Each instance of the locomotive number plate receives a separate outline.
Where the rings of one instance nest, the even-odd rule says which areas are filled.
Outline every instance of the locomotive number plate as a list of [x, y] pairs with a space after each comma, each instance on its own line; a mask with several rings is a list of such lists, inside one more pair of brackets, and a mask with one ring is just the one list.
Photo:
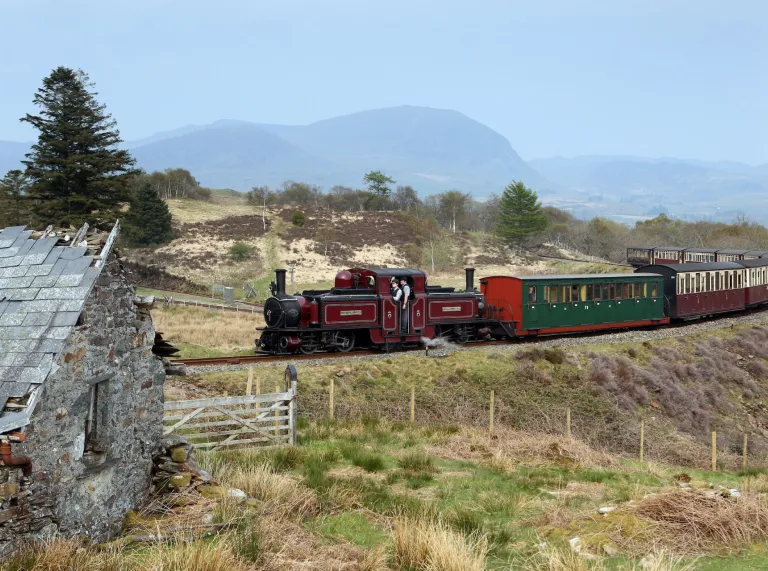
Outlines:
[[457, 312], [461, 311], [461, 307], [459, 306], [452, 306], [448, 307], [443, 307], [442, 310], [444, 312]]
[[342, 310], [344, 311], [340, 311], [340, 316], [347, 316], [362, 315], [362, 310]]

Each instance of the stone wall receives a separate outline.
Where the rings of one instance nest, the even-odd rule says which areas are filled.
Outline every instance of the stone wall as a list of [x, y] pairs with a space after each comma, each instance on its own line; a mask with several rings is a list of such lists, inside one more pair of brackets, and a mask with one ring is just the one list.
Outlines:
[[125, 513], [144, 501], [151, 488], [152, 456], [158, 446], [162, 430], [164, 369], [161, 360], [151, 352], [155, 334], [148, 310], [136, 305], [135, 291], [126, 278], [120, 263], [113, 254], [89, 298], [77, 327], [73, 331], [57, 361], [58, 368], [49, 377], [27, 428], [25, 443], [13, 444], [13, 454], [30, 456], [32, 460], [32, 477], [22, 478], [20, 469], [0, 467], [0, 553], [8, 551], [11, 542], [27, 535], [35, 537], [55, 531], [64, 536], [84, 534], [96, 541], [106, 540], [120, 529]]

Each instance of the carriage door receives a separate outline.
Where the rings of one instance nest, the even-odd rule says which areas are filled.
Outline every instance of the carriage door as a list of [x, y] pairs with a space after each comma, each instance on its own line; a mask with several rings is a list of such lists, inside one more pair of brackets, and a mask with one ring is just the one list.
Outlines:
[[419, 297], [409, 304], [411, 313], [410, 317], [411, 331], [416, 334], [420, 334], [425, 326], [425, 310], [426, 302], [424, 297]]
[[382, 301], [382, 323], [384, 336], [399, 335], [399, 309], [398, 304], [393, 301], [390, 297], [385, 297]]

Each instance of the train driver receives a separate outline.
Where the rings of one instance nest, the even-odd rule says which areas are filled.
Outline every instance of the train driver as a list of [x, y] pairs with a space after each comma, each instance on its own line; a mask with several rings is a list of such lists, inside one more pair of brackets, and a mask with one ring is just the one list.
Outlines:
[[403, 334], [407, 334], [409, 330], [409, 325], [408, 304], [411, 290], [407, 283], [406, 277], [400, 277], [400, 287], [402, 291], [401, 320], [401, 331]]

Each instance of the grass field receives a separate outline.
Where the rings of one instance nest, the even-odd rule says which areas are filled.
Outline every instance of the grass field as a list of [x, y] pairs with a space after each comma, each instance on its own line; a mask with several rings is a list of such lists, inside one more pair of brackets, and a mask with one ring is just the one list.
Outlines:
[[[356, 422], [303, 422], [298, 447], [271, 450], [197, 453], [197, 460], [225, 487], [239, 488], [255, 499], [241, 504], [231, 500], [211, 501], [186, 495], [181, 505], [158, 516], [148, 508], [126, 519], [125, 538], [154, 533], [167, 538], [144, 547], [124, 547], [125, 539], [102, 549], [79, 548], [76, 542], [58, 541], [41, 550], [25, 552], [7, 563], [6, 569], [111, 569], [215, 571], [332, 569], [413, 571], [540, 570], [664, 570], [703, 569], [714, 571], [761, 569], [768, 567], [766, 499], [768, 474], [756, 471], [745, 474], [707, 472], [659, 464], [621, 460], [564, 437], [499, 430], [492, 439], [485, 431], [455, 426], [416, 426], [370, 419]], [[217, 535], [196, 541], [175, 532], [181, 522], [191, 530], [200, 520], [224, 527]], [[741, 497], [722, 497], [718, 492], [738, 487]], [[613, 508], [604, 516], [600, 508]]]

